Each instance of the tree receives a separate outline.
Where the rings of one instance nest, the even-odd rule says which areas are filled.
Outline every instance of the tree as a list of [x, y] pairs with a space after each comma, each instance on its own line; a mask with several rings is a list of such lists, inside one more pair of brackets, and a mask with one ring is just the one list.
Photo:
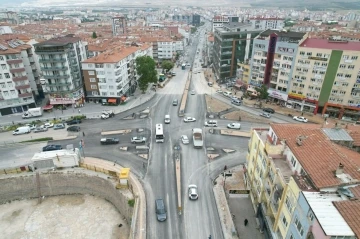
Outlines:
[[170, 61], [163, 61], [161, 65], [162, 69], [166, 71], [167, 72], [174, 67], [174, 63]]
[[141, 56], [136, 58], [136, 69], [137, 73], [140, 77], [138, 81], [140, 90], [141, 90], [143, 94], [147, 90], [149, 83], [157, 83], [157, 77], [156, 64], [154, 60], [149, 56]]
[[181, 53], [177, 52], [175, 58], [175, 60], [179, 60], [180, 54]]
[[269, 95], [268, 91], [267, 86], [263, 84], [263, 85], [260, 86], [262, 87], [257, 87], [254, 89], [258, 92], [260, 100], [261, 99], [267, 99]]
[[96, 32], [93, 32], [92, 37], [94, 39], [98, 38], [97, 37], [97, 36]]

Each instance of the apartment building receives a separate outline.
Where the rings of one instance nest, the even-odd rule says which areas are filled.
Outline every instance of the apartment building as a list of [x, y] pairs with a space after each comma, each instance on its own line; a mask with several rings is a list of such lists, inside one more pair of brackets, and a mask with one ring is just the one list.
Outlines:
[[220, 16], [214, 16], [212, 20], [212, 32], [214, 32], [215, 28], [219, 28], [223, 27], [223, 25], [228, 23], [231, 22], [239, 22], [239, 17], [235, 16], [226, 16], [222, 15]]
[[[260, 230], [264, 232], [265, 238], [287, 238], [296, 239], [319, 238], [349, 238], [354, 239], [358, 237], [360, 222], [356, 219], [342, 215], [348, 207], [347, 203], [360, 195], [352, 193], [352, 188], [359, 188], [360, 182], [360, 173], [358, 169], [360, 165], [359, 154], [344, 147], [331, 142], [323, 132], [319, 125], [279, 124], [271, 124], [269, 128], [259, 128], [252, 131], [251, 138], [249, 142], [245, 177], [247, 186], [250, 190], [250, 197], [259, 222]], [[359, 202], [354, 209], [354, 215], [359, 215], [360, 211]], [[335, 202], [345, 206], [342, 211], [334, 207]]]
[[201, 22], [201, 16], [197, 14], [193, 14], [192, 17], [192, 25], [196, 27], [199, 27]]
[[118, 104], [125, 100], [128, 95], [134, 92], [137, 86], [137, 81], [139, 77], [136, 73], [136, 65], [135, 61], [137, 57], [146, 55], [152, 57], [152, 45], [143, 45], [139, 46], [119, 47], [115, 49], [88, 59], [82, 62], [82, 68], [84, 77], [84, 81], [86, 93], [86, 99], [92, 102], [97, 102]]
[[276, 18], [278, 17], [273, 18], [261, 17], [251, 17], [253, 18], [249, 18], [249, 20], [255, 29], [259, 30], [263, 30], [273, 29], [282, 30], [284, 27], [284, 20], [286, 19], [280, 18]]
[[267, 30], [260, 33], [254, 40], [250, 65], [250, 80], [249, 84], [253, 86], [258, 87], [263, 84], [264, 80], [270, 38], [271, 34], [276, 34], [277, 38], [274, 61], [271, 76], [270, 84], [268, 92], [269, 92], [269, 97], [275, 101], [279, 101], [283, 103], [287, 101], [290, 85], [292, 81], [292, 75], [295, 63], [295, 60], [299, 44], [306, 40], [307, 34], [298, 32], [290, 32], [275, 30]]
[[10, 35], [6, 35], [6, 41], [1, 35], [0, 40], [0, 115], [7, 115], [15, 113], [19, 113], [28, 110], [26, 109], [36, 107], [35, 97], [39, 96], [39, 90], [41, 93], [41, 86], [39, 83], [39, 74], [35, 65], [35, 61], [33, 55], [32, 47], [17, 39], [12, 39]]
[[213, 34], [210, 34], [206, 39], [205, 52], [206, 52], [205, 56], [205, 60], [204, 64], [207, 66], [209, 66], [212, 62], [213, 56], [214, 42], [214, 38]]
[[237, 63], [246, 62], [251, 56], [253, 45], [254, 38], [262, 31], [255, 30], [250, 23], [244, 23], [234, 22], [232, 23], [228, 23], [223, 25], [223, 27], [215, 28], [214, 37], [214, 41], [213, 58], [212, 60], [214, 73], [215, 71], [216, 80], [220, 82], [224, 82], [229, 79], [236, 77]]
[[238, 81], [240, 81], [242, 85], [247, 85], [249, 84], [250, 70], [250, 65], [245, 63], [238, 63], [238, 67], [237, 74]]
[[87, 43], [80, 40], [81, 39], [72, 35], [67, 35], [67, 36], [50, 39], [34, 45], [35, 49], [35, 53], [39, 56], [39, 62], [42, 73], [42, 81], [44, 92], [48, 93], [51, 106], [60, 104], [65, 105], [75, 104], [78, 105], [84, 103], [84, 96], [82, 75], [81, 68], [81, 61], [87, 59]]
[[296, 55], [295, 64], [289, 91], [288, 102], [295, 108], [316, 113], [326, 114], [331, 117], [352, 119], [359, 120], [360, 116], [360, 42], [335, 41], [324, 39], [318, 39], [308, 38], [300, 44]]
[[162, 37], [143, 37], [142, 39], [141, 37], [141, 42], [150, 43], [152, 44], [152, 51], [153, 57], [156, 62], [160, 63], [164, 60], [172, 60], [176, 55], [177, 48], [178, 49], [183, 49], [183, 41], [181, 40], [174, 40], [170, 38]]

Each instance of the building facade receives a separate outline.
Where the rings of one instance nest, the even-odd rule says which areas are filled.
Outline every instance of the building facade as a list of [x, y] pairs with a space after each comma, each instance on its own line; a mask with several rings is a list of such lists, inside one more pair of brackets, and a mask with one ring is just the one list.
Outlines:
[[82, 62], [82, 66], [84, 78], [84, 82], [86, 91], [86, 100], [93, 102], [111, 103], [118, 104], [126, 100], [129, 95], [134, 92], [137, 86], [137, 81], [139, 77], [136, 73], [136, 65], [135, 61], [137, 57], [146, 55], [152, 57], [152, 46], [148, 45], [141, 46], [134, 46], [119, 48], [113, 50], [109, 52], [103, 53]]
[[281, 18], [273, 18], [259, 17], [255, 17], [253, 18], [249, 18], [249, 20], [255, 29], [262, 30], [274, 29], [281, 30], [285, 27], [284, 22], [285, 19]]
[[245, 62], [250, 58], [253, 46], [254, 39], [261, 31], [253, 29], [251, 23], [227, 23], [229, 24], [224, 24], [224, 26], [220, 28], [215, 28], [214, 37], [213, 64], [213, 68], [217, 81], [221, 82], [225, 82], [227, 79], [236, 78], [237, 64]]
[[81, 41], [81, 39], [72, 35], [67, 35], [67, 36], [51, 39], [34, 45], [36, 54], [39, 56], [39, 62], [42, 73], [42, 83], [45, 92], [49, 94], [49, 100], [51, 105], [64, 105], [77, 104], [75, 105], [83, 104], [85, 97], [83, 89], [83, 84], [81, 66], [81, 61], [86, 60], [87, 58], [87, 43]]
[[212, 32], [214, 32], [215, 28], [223, 27], [224, 24], [231, 22], [239, 22], [239, 17], [235, 16], [226, 16], [222, 15], [220, 16], [215, 16], [212, 20]]
[[292, 76], [294, 68], [296, 55], [297, 53], [299, 44], [306, 40], [307, 34], [303, 33], [272, 30], [266, 30], [259, 34], [254, 40], [252, 55], [250, 65], [250, 80], [249, 84], [253, 86], [258, 87], [264, 83], [264, 79], [267, 61], [267, 57], [269, 45], [270, 35], [275, 34], [277, 35], [277, 39], [274, 59], [269, 88], [269, 97], [276, 101], [279, 101], [283, 103], [287, 101], [288, 95], [292, 81]]
[[201, 16], [197, 14], [193, 14], [192, 19], [192, 25], [196, 27], [200, 26], [201, 20]]
[[127, 22], [126, 17], [113, 17], [112, 20], [112, 28], [113, 36], [117, 36], [126, 35], [127, 31]]

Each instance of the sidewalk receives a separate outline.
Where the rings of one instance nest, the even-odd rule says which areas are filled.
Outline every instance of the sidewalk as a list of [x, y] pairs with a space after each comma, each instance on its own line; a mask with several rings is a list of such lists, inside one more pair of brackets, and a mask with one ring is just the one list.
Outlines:
[[[226, 170], [227, 173], [233, 175], [224, 178], [222, 173], [216, 180], [216, 184], [213, 189], [216, 201], [225, 239], [231, 238], [234, 239], [240, 238], [241, 239], [246, 239], [250, 238], [255, 239], [263, 239], [264, 237], [256, 227], [255, 212], [250, 198], [248, 194], [228, 194], [229, 190], [241, 190], [245, 192], [246, 188], [244, 182], [242, 165]], [[243, 225], [245, 219], [249, 220], [247, 226]], [[225, 180], [225, 186], [223, 185]]]
[[[138, 210], [134, 210], [134, 216], [131, 224], [130, 234], [129, 238], [138, 239], [146, 239], [146, 198], [144, 190], [141, 183], [130, 171], [130, 177], [129, 182], [133, 189], [134, 197], [138, 199]], [[120, 172], [123, 167], [113, 162], [91, 157], [83, 157], [83, 163], [112, 171]]]

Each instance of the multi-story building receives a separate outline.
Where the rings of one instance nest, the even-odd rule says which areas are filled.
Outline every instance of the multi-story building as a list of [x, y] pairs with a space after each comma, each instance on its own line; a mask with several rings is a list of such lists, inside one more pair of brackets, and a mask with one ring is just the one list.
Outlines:
[[250, 65], [245, 63], [238, 63], [238, 66], [237, 77], [241, 82], [243, 84], [247, 85], [249, 84], [250, 70]]
[[10, 11], [5, 11], [7, 12], [0, 12], [0, 20], [1, 22], [5, 22], [13, 24], [19, 24], [20, 22], [19, 23], [19, 18], [18, 13]]
[[250, 72], [250, 85], [257, 87], [263, 84], [265, 74], [269, 44], [271, 34], [276, 34], [277, 38], [274, 61], [271, 76], [269, 91], [269, 97], [273, 98], [276, 101], [286, 102], [288, 97], [289, 88], [292, 81], [292, 76], [298, 47], [306, 38], [308, 34], [296, 32], [290, 32], [275, 30], [267, 30], [260, 33], [254, 40]]
[[250, 23], [245, 23], [233, 22], [222, 25], [224, 27], [215, 28], [214, 37], [213, 63], [213, 67], [217, 81], [223, 82], [227, 79], [234, 78], [236, 77], [237, 64], [239, 63], [246, 62], [251, 56], [253, 45], [253, 39], [262, 31], [255, 30]]
[[152, 44], [153, 57], [156, 62], [160, 63], [164, 60], [172, 60], [176, 55], [177, 48], [178, 49], [184, 48], [180, 46], [183, 45], [183, 41], [184, 40], [174, 40], [170, 38], [166, 37], [145, 37], [141, 38], [142, 43], [143, 42], [147, 42]]
[[262, 30], [274, 29], [281, 30], [283, 29], [285, 25], [284, 22], [285, 19], [281, 18], [275, 18], [257, 17], [252, 17], [254, 18], [249, 18], [249, 20], [255, 29]]
[[[264, 231], [265, 238], [288, 238], [295, 239], [318, 238], [356, 238], [360, 224], [359, 220], [355, 222], [339, 214], [332, 205], [333, 202], [342, 203], [354, 198], [349, 189], [360, 185], [359, 154], [344, 147], [331, 142], [323, 132], [319, 125], [277, 124], [271, 124], [269, 129], [253, 129], [248, 148], [246, 171], [246, 183], [250, 190], [250, 195], [260, 226], [260, 230]], [[353, 212], [360, 213], [360, 207], [356, 207]]]
[[239, 22], [239, 17], [235, 16], [226, 16], [223, 15], [219, 16], [215, 16], [212, 20], [212, 32], [214, 32], [215, 28], [222, 27], [223, 27], [224, 24], [231, 22]]
[[111, 103], [119, 104], [120, 102], [125, 100], [128, 95], [134, 92], [137, 86], [138, 75], [136, 73], [136, 66], [135, 61], [137, 57], [146, 55], [152, 57], [152, 47], [149, 45], [144, 45], [139, 47], [135, 46], [125, 47], [119, 47], [106, 53], [102, 53], [94, 57], [88, 59], [82, 62], [82, 67], [87, 100], [96, 102]]
[[300, 44], [296, 56], [294, 68], [288, 96], [288, 102], [295, 108], [316, 113], [327, 114], [332, 117], [336, 117], [340, 119], [344, 117], [351, 119], [358, 119], [360, 115], [360, 42], [334, 41], [323, 39], [318, 39], [308, 38]]
[[126, 17], [113, 17], [112, 20], [112, 30], [113, 36], [117, 36], [126, 35], [127, 31], [127, 22]]
[[213, 34], [211, 34], [207, 37], [206, 42], [205, 49], [206, 51], [204, 64], [207, 66], [209, 66], [212, 62], [213, 56], [214, 42], [214, 38]]
[[201, 16], [197, 14], [193, 14], [192, 17], [192, 25], [196, 27], [200, 26], [201, 18]]
[[0, 36], [0, 66], [1, 64], [0, 73], [0, 115], [6, 115], [25, 111], [29, 108], [37, 107], [36, 105], [34, 97], [37, 97], [41, 88], [39, 77], [33, 56], [32, 47], [19, 40], [13, 39], [7, 34], [5, 42]]
[[81, 67], [81, 61], [87, 59], [87, 43], [81, 41], [81, 39], [72, 35], [67, 35], [67, 36], [51, 39], [34, 45], [36, 53], [39, 57], [40, 68], [42, 72], [42, 83], [45, 92], [49, 93], [50, 104], [55, 105], [60, 104], [64, 105], [75, 104], [83, 104], [84, 98], [83, 85]]
[[172, 19], [173, 21], [184, 22], [188, 24], [191, 24], [192, 22], [192, 15], [179, 15], [181, 14], [172, 16]]

